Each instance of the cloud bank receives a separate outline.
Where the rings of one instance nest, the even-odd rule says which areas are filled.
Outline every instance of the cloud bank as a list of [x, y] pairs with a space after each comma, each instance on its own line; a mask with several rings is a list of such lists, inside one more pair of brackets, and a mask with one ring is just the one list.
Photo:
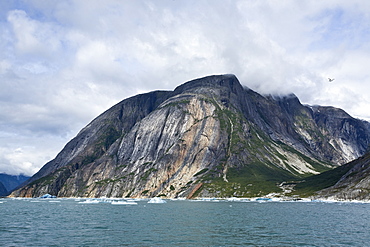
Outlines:
[[[312, 1], [307, 0], [263, 1], [250, 0], [236, 1], [217, 0], [161, 1], [140, 0], [136, 1], [79, 1], [75, 0], [49, 1], [38, 0], [14, 1], [7, 0], [0, 3], [0, 141], [0, 172], [31, 175], [57, 154], [66, 143], [84, 126], [95, 117], [114, 104], [132, 95], [159, 89], [171, 90], [183, 82], [206, 75], [232, 73], [238, 77], [242, 84], [260, 93], [273, 94], [295, 93], [303, 103], [339, 106], [355, 117], [370, 119], [370, 77], [367, 66], [370, 62], [370, 3], [360, 0], [348, 1], [344, 0]], [[331, 83], [327, 78], [336, 78]]]

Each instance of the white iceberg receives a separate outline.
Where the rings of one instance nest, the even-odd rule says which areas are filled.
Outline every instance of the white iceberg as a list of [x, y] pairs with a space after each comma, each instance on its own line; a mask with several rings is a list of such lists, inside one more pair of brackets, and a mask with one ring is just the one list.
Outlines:
[[219, 202], [220, 200], [216, 198], [200, 198], [196, 201], [214, 202]]
[[101, 201], [97, 200], [87, 199], [87, 200], [79, 202], [81, 204], [96, 204], [100, 202]]
[[151, 198], [148, 202], [149, 203], [166, 203], [166, 201], [158, 197], [153, 197], [155, 198]]
[[44, 198], [48, 199], [51, 198], [55, 198], [57, 197], [49, 194], [45, 194], [42, 196], [38, 198], [46, 199]]
[[136, 205], [138, 204], [134, 201], [112, 201], [111, 204], [114, 205]]

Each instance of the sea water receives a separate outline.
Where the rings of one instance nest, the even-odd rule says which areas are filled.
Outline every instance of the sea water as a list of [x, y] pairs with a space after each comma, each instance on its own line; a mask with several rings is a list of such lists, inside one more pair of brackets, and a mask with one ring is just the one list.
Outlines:
[[149, 204], [145, 201], [139, 201], [135, 204], [112, 205], [109, 201], [99, 201], [99, 203], [86, 203], [73, 199], [0, 199], [0, 246], [370, 246], [370, 204], [352, 203], [292, 202], [271, 202], [205, 201], [174, 201], [166, 200], [167, 203], [155, 204]]

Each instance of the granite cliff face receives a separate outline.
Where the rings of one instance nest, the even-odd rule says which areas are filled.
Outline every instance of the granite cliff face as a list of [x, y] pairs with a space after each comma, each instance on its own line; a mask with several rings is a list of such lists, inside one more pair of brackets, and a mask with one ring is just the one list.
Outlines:
[[277, 185], [284, 181], [303, 177], [322, 172], [356, 159], [365, 153], [370, 141], [370, 135], [368, 123], [351, 117], [343, 111], [337, 108], [316, 106], [312, 107], [302, 105], [296, 96], [290, 95], [282, 97], [264, 96], [242, 86], [234, 75], [219, 75], [193, 80], [177, 87], [174, 91], [158, 91], [140, 95], [124, 100], [102, 114], [81, 130], [79, 134], [67, 144], [54, 160], [50, 161], [21, 188], [13, 192], [12, 196], [39, 196], [46, 193], [66, 197], [74, 196], [93, 197], [152, 197], [156, 196], [177, 197], [214, 196], [253, 196], [282, 191]]

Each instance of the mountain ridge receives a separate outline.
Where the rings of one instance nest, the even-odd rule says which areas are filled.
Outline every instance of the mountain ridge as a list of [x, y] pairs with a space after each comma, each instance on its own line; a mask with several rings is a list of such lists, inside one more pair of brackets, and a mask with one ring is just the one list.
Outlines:
[[324, 188], [314, 194], [314, 197], [319, 198], [328, 198], [338, 200], [370, 200], [370, 153], [368, 153], [363, 156], [345, 165], [343, 175], [337, 180], [335, 184], [329, 187]]
[[9, 194], [10, 192], [16, 188], [31, 177], [20, 174], [22, 175], [11, 175], [3, 173], [0, 173], [0, 188], [1, 186], [0, 192], [0, 196], [5, 196]]
[[301, 195], [315, 199], [333, 200], [342, 201], [351, 201], [353, 200], [370, 201], [370, 152], [367, 152], [366, 154], [355, 160], [334, 169], [322, 173], [318, 175], [314, 175], [296, 183], [291, 183], [292, 195]]
[[[168, 197], [211, 196], [250, 196], [279, 191], [277, 184], [283, 181], [319, 173], [357, 158], [365, 153], [370, 142], [370, 131], [368, 125], [363, 122], [332, 108], [303, 106], [294, 94], [281, 97], [263, 96], [241, 85], [235, 75], [215, 75], [189, 81], [179, 86], [172, 91], [155, 91], [131, 97], [120, 102], [97, 117], [78, 133], [63, 149], [54, 160], [50, 161], [21, 188], [11, 195], [16, 196], [37, 196], [47, 193], [60, 196], [78, 196], [97, 197], [104, 196], [127, 197], [150, 197], [162, 195]], [[339, 117], [335, 115], [336, 111], [340, 112]]]
[[0, 197], [5, 196], [9, 195], [8, 194], [8, 191], [1, 181], [0, 182]]

